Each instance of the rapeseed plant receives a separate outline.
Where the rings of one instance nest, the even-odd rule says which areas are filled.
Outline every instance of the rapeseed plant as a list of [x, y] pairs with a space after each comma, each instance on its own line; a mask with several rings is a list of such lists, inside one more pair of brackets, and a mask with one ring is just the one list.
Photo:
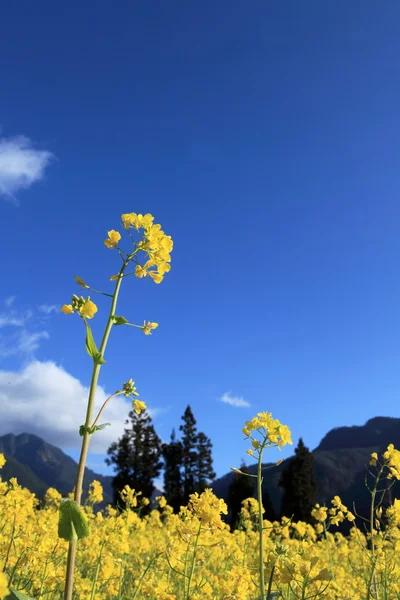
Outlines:
[[[123, 228], [127, 230], [131, 247], [128, 251], [120, 246], [122, 235], [114, 229], [108, 231], [108, 237], [103, 241], [106, 248], [117, 251], [122, 261], [119, 272], [109, 278], [116, 283], [112, 294], [102, 292], [91, 287], [80, 277], [75, 277], [76, 283], [82, 288], [111, 298], [109, 313], [100, 347], [97, 348], [88, 320], [93, 318], [99, 310], [89, 296], [85, 297], [74, 294], [70, 304], [64, 304], [61, 309], [64, 314], [69, 315], [76, 313], [82, 318], [86, 329], [86, 348], [93, 361], [93, 367], [85, 423], [80, 427], [79, 432], [83, 439], [73, 500], [69, 499], [60, 505], [59, 535], [69, 542], [64, 599], [72, 600], [77, 544], [77, 540], [90, 534], [85, 518], [80, 509], [83, 479], [90, 439], [95, 432], [104, 428], [107, 424], [97, 424], [108, 402], [118, 395], [124, 395], [132, 398], [134, 411], [139, 414], [146, 409], [146, 404], [137, 398], [138, 394], [135, 386], [135, 382], [131, 379], [105, 401], [93, 423], [95, 394], [101, 367], [105, 362], [104, 357], [112, 326], [128, 325], [139, 328], [147, 335], [158, 327], [158, 323], [145, 320], [142, 326], [133, 324], [126, 318], [116, 314], [118, 300], [122, 281], [131, 274], [139, 278], [149, 277], [159, 284], [170, 269], [171, 253], [173, 246], [172, 238], [166, 235], [159, 224], [154, 224], [154, 217], [149, 214], [144, 215], [133, 213], [121, 215]], [[126, 272], [132, 264], [133, 272]]]

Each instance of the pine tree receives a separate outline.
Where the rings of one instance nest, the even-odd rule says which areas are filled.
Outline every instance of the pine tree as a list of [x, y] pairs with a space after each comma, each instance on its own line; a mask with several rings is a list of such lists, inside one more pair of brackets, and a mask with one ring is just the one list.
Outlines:
[[202, 432], [200, 432], [197, 437], [196, 452], [197, 450], [197, 461], [195, 469], [195, 491], [201, 493], [209, 486], [211, 481], [217, 476], [213, 470], [212, 448], [212, 444], [209, 438]]
[[302, 521], [310, 523], [312, 520], [311, 511], [316, 501], [317, 487], [317, 482], [314, 467], [314, 462], [313, 455], [304, 444], [301, 438], [295, 451], [295, 457], [289, 461], [288, 465], [282, 473], [279, 485], [284, 489], [282, 501], [281, 510], [282, 515], [289, 518], [293, 516], [293, 521]]
[[155, 489], [153, 481], [159, 476], [162, 464], [160, 460], [161, 452], [161, 442], [155, 431], [148, 413], [144, 412], [139, 415], [131, 411], [126, 424], [131, 426], [125, 429], [122, 437], [116, 442], [112, 443], [107, 452], [110, 457], [105, 460], [107, 465], [113, 465], [116, 474], [111, 484], [114, 490], [114, 503], [119, 505], [120, 499], [119, 493], [126, 484], [138, 492], [142, 492], [143, 496], [150, 499]]
[[162, 447], [162, 452], [164, 460], [164, 494], [169, 505], [173, 508], [175, 512], [179, 511], [180, 507], [183, 503], [183, 493], [181, 469], [182, 463], [182, 444], [178, 439], [177, 441], [175, 431], [173, 428], [169, 443], [164, 443]]
[[182, 417], [183, 423], [180, 427], [180, 431], [182, 432], [182, 456], [183, 478], [183, 501], [185, 505], [188, 501], [189, 495], [195, 491], [196, 474], [197, 464], [197, 447], [198, 437], [196, 423], [191, 407], [188, 405]]
[[[232, 480], [229, 486], [228, 492], [227, 503], [229, 511], [228, 518], [229, 525], [233, 530], [237, 525], [242, 503], [245, 499], [254, 497], [255, 489], [254, 479], [244, 474], [238, 473], [234, 473]], [[243, 462], [239, 469], [244, 473], [249, 473], [248, 468]]]

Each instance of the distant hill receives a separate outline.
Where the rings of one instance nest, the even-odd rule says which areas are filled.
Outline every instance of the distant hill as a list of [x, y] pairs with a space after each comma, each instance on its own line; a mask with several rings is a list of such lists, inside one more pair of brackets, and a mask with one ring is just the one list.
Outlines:
[[[389, 443], [393, 443], [395, 447], [400, 448], [400, 418], [376, 417], [371, 419], [364, 426], [341, 427], [333, 429], [326, 434], [319, 445], [313, 452], [315, 469], [319, 488], [317, 501], [322, 504], [330, 502], [334, 495], [339, 495], [344, 503], [352, 510], [354, 501], [357, 512], [362, 515], [367, 515], [370, 499], [369, 493], [365, 485], [366, 466], [369, 462], [371, 453], [376, 452], [380, 453], [384, 451]], [[282, 470], [286, 468], [290, 458], [283, 462], [280, 466], [264, 471], [264, 481], [263, 485], [268, 492], [275, 511], [279, 513], [282, 495], [282, 491], [278, 484]], [[212, 485], [214, 493], [220, 497], [226, 499], [228, 494], [228, 489], [233, 477], [233, 473], [229, 473], [214, 481]], [[400, 497], [400, 485], [397, 481], [392, 491], [392, 497]], [[251, 473], [256, 473], [256, 466], [252, 464], [249, 468]]]
[[[77, 469], [77, 463], [57, 447], [47, 443], [41, 438], [32, 434], [24, 433], [19, 435], [9, 434], [0, 437], [0, 452], [4, 454], [7, 461], [0, 473], [3, 480], [8, 480], [12, 477], [16, 477], [20, 485], [27, 488], [41, 499], [49, 487], [54, 487], [63, 495], [70, 493], [74, 487]], [[113, 493], [111, 485], [112, 477], [98, 474], [86, 468], [84, 479], [84, 497], [86, 496], [89, 484], [94, 480], [99, 480], [103, 487], [104, 501], [99, 507], [112, 503]]]

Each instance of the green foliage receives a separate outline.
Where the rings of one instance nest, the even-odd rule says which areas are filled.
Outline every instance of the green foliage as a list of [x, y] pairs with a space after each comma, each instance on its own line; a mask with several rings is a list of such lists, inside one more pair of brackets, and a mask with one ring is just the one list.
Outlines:
[[113, 321], [114, 325], [123, 325], [129, 323], [129, 322], [125, 317], [121, 316], [116, 316], [116, 314], [113, 318]]
[[106, 459], [106, 465], [114, 465], [115, 476], [112, 483], [114, 491], [114, 503], [119, 504], [119, 493], [127, 484], [137, 492], [142, 492], [144, 497], [151, 498], [155, 488], [153, 481], [159, 476], [162, 466], [161, 459], [161, 441], [154, 429], [150, 415], [146, 411], [138, 415], [132, 410], [126, 423], [131, 425], [125, 429], [123, 436], [116, 442], [112, 443], [107, 452], [110, 458]]
[[34, 600], [33, 598], [19, 591], [15, 590], [11, 588], [10, 590], [10, 594], [6, 596], [6, 600]]
[[188, 405], [182, 417], [183, 424], [179, 427], [182, 434], [182, 458], [183, 502], [186, 504], [190, 495], [195, 492], [201, 493], [210, 483], [215, 478], [215, 474], [213, 470], [212, 447], [210, 439], [203, 433], [197, 431], [196, 421], [190, 406]]
[[101, 365], [101, 364], [105, 364], [106, 361], [103, 358], [97, 347], [90, 327], [85, 319], [86, 335], [86, 348], [87, 352], [93, 359], [94, 363]]
[[215, 479], [216, 475], [213, 469], [212, 448], [212, 444], [210, 440], [203, 432], [199, 432], [197, 438], [196, 450], [197, 454], [197, 458], [194, 471], [195, 489], [198, 493], [202, 493], [210, 484], [213, 479]]
[[58, 536], [66, 541], [70, 541], [83, 538], [89, 536], [89, 527], [83, 512], [76, 502], [70, 499], [62, 499], [59, 508], [59, 515]]
[[82, 424], [79, 428], [79, 435], [82, 437], [84, 434], [86, 430], [87, 430], [89, 434], [93, 434], [94, 432], [102, 430], [106, 427], [111, 425], [111, 423], [103, 423], [105, 424], [96, 425], [92, 427], [86, 427]]
[[188, 405], [182, 417], [183, 423], [180, 427], [180, 431], [182, 432], [182, 456], [183, 478], [183, 500], [186, 505], [190, 494], [195, 491], [195, 476], [197, 461], [197, 455], [196, 448], [198, 437], [196, 423], [191, 407]]
[[182, 444], [176, 437], [175, 430], [173, 429], [169, 443], [164, 443], [162, 447], [162, 452], [164, 463], [164, 494], [168, 503], [174, 510], [174, 512], [178, 512], [183, 502], [183, 493], [181, 467], [182, 463], [182, 452], [183, 454]]
[[282, 516], [291, 518], [295, 521], [312, 522], [311, 511], [316, 502], [317, 492], [317, 483], [314, 465], [313, 455], [305, 446], [301, 437], [295, 452], [295, 457], [290, 460], [281, 475], [280, 484], [284, 491], [282, 500], [281, 509]]

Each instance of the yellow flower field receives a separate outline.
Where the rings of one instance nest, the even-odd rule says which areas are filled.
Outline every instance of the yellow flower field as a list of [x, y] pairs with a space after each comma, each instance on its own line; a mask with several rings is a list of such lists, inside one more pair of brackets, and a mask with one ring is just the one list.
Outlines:
[[[103, 513], [96, 511], [96, 503], [102, 502], [102, 490], [99, 482], [93, 482], [84, 510], [90, 525], [90, 536], [78, 542], [74, 598], [81, 600], [97, 599], [101, 600], [142, 598], [153, 600], [252, 600], [259, 598], [258, 575], [258, 501], [252, 498], [243, 503], [240, 528], [232, 533], [222, 519], [226, 511], [225, 502], [216, 498], [211, 490], [192, 495], [188, 507], [182, 509], [180, 515], [174, 515], [163, 497], [157, 499], [157, 508], [140, 517], [141, 508], [149, 502], [127, 487], [120, 496], [125, 509], [121, 511], [108, 507]], [[264, 566], [269, 598], [289, 600], [319, 597], [334, 600], [396, 599], [400, 597], [399, 541], [400, 500], [386, 510], [386, 528], [381, 527], [382, 509], [376, 509], [373, 551], [366, 535], [354, 526], [348, 538], [332, 530], [335, 524], [346, 518], [353, 522], [353, 516], [336, 496], [326, 509], [317, 506], [314, 510], [316, 526], [284, 520], [280, 523], [264, 521]], [[8, 584], [34, 598], [50, 600], [63, 598], [67, 543], [57, 536], [60, 496], [56, 490], [49, 489], [41, 507], [33, 494], [19, 486], [16, 480], [0, 483], [0, 556], [4, 573], [0, 578], [0, 598], [6, 597]], [[388, 463], [395, 450], [389, 446], [386, 462], [393, 473], [397, 465]], [[0, 455], [0, 465], [4, 465], [4, 457]]]

